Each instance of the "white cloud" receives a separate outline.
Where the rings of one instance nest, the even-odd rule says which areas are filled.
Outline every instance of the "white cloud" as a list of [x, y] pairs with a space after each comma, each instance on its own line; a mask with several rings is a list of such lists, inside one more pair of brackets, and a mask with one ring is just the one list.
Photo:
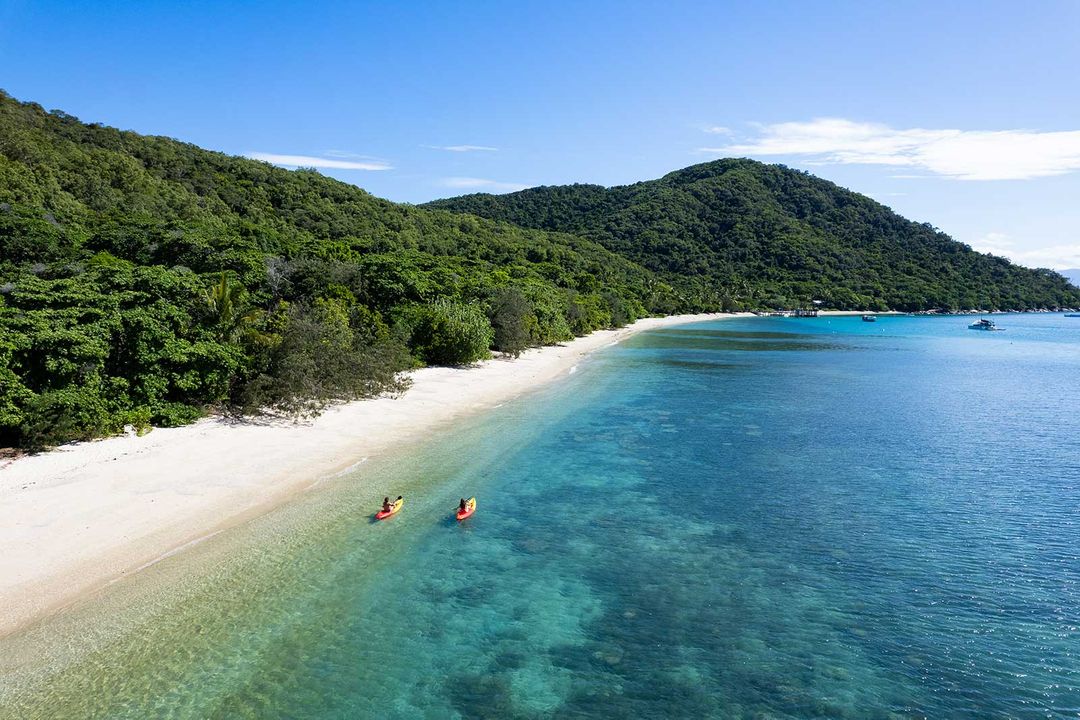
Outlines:
[[1045, 132], [1024, 130], [970, 131], [951, 129], [896, 129], [882, 124], [857, 122], [840, 118], [820, 118], [805, 122], [789, 122], [760, 126], [757, 136], [746, 142], [719, 147], [699, 148], [703, 152], [727, 156], [806, 156], [810, 162], [829, 164], [872, 164], [911, 168], [958, 180], [991, 180], [1024, 179], [1065, 174], [1080, 170], [1080, 131]]
[[448, 177], [440, 180], [440, 184], [446, 187], [457, 189], [464, 189], [485, 190], [495, 192], [509, 192], [526, 189], [529, 185], [517, 183], [502, 182], [484, 178], [464, 177]]
[[997, 254], [1002, 255], [1013, 247], [1008, 235], [998, 232], [991, 232], [982, 236], [971, 244], [973, 248], [982, 252]]
[[1061, 244], [1036, 248], [1020, 249], [1015, 246], [1010, 236], [999, 232], [991, 232], [970, 243], [975, 250], [1007, 258], [1019, 264], [1030, 267], [1047, 267], [1057, 269], [1066, 269], [1080, 267], [1080, 244]]
[[730, 128], [723, 126], [712, 126], [704, 128], [704, 132], [712, 134], [725, 135], [733, 135], [734, 133]]
[[[308, 167], [332, 169], [360, 170], [377, 171], [393, 169], [391, 165], [384, 161], [367, 158], [362, 160], [344, 160], [313, 156], [280, 154], [257, 152], [247, 153], [247, 157], [287, 167]], [[335, 154], [339, 157], [362, 157], [341, 153], [327, 153]]]
[[339, 158], [370, 161], [377, 162], [381, 162], [381, 158], [376, 158], [372, 156], [337, 150], [328, 150], [323, 153], [326, 157], [335, 158]]
[[423, 146], [428, 148], [453, 152], [493, 152], [498, 151], [498, 148], [489, 146], [473, 145], [463, 144], [465, 145], [451, 145], [447, 146], [427, 145]]

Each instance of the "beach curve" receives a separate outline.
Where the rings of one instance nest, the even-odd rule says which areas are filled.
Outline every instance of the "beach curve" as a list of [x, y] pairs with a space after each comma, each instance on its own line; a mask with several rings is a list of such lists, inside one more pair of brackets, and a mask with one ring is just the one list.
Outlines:
[[144, 437], [129, 435], [69, 445], [47, 453], [17, 458], [0, 468], [0, 542], [6, 550], [0, 558], [0, 637], [9, 635], [98, 590], [242, 522], [266, 513], [330, 476], [349, 471], [371, 457], [421, 439], [438, 428], [470, 414], [489, 409], [572, 372], [584, 356], [645, 330], [746, 314], [695, 314], [643, 319], [621, 329], [600, 331], [556, 346], [531, 349], [515, 359], [493, 359], [468, 368], [431, 367], [412, 372], [412, 387], [400, 397], [363, 400], [336, 406], [311, 422], [238, 422], [214, 416], [184, 427], [156, 429]]

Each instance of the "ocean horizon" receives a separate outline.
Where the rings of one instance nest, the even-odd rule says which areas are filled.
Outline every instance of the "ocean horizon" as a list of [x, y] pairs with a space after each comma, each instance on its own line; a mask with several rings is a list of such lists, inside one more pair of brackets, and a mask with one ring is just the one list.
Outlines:
[[[173, 556], [0, 644], [16, 660], [0, 684], [0, 718], [178, 718], [621, 718], [1067, 718], [1080, 714], [1080, 339], [1080, 321], [1057, 314], [994, 315], [1002, 333], [972, 332], [968, 316], [909, 317], [737, 318], [645, 331], [586, 359], [570, 377], [435, 434], [430, 440], [329, 479], [293, 502]], [[382, 523], [371, 517], [383, 495], [406, 497], [402, 512]], [[478, 498], [476, 515], [459, 524], [452, 515], [460, 497]]]

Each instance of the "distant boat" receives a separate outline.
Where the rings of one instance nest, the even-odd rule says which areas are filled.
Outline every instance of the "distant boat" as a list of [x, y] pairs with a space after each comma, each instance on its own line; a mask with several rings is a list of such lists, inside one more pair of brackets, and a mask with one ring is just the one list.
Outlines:
[[1080, 318], [1080, 313], [1069, 313], [1065, 314], [1065, 317], [1076, 318]]
[[968, 328], [973, 330], [994, 331], [1001, 331], [1001, 328], [997, 328], [994, 322], [986, 319], [981, 319], [968, 326]]
[[861, 318], [863, 322], [876, 322], [876, 316], [872, 315], [862, 315], [862, 317]]

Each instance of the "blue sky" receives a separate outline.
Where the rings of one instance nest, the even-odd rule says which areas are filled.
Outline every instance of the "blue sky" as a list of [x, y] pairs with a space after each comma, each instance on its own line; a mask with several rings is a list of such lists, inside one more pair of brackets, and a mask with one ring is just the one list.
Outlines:
[[532, 185], [577, 182], [626, 184], [727, 154], [797, 166], [875, 198], [914, 220], [930, 222], [963, 241], [1031, 265], [1080, 268], [1080, 2], [772, 2], [380, 2], [376, 3], [0, 1], [0, 86], [16, 97], [121, 128], [171, 136], [216, 150], [308, 165], [392, 200], [416, 202], [474, 191], [500, 192]]

